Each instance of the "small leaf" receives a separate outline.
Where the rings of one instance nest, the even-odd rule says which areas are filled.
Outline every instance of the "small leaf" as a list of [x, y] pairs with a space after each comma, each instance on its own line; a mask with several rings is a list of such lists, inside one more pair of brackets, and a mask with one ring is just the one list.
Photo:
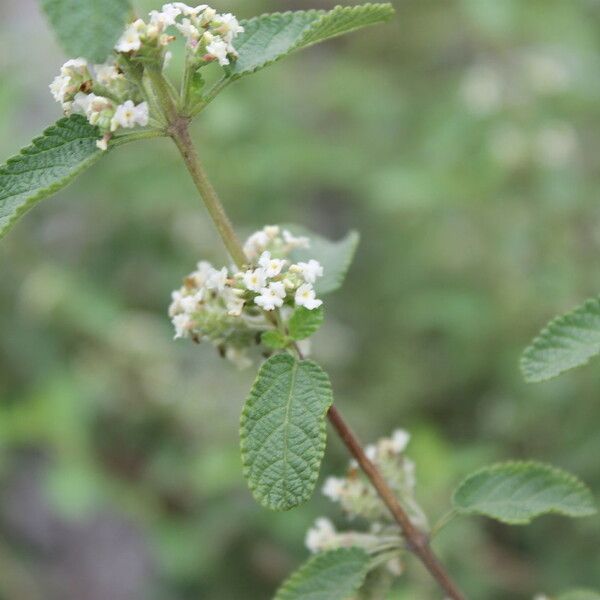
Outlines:
[[274, 600], [346, 600], [360, 588], [368, 572], [370, 559], [368, 554], [360, 548], [350, 547], [319, 553], [310, 559], [287, 580], [283, 584], [276, 594]]
[[600, 353], [600, 297], [589, 300], [569, 313], [558, 317], [551, 321], [546, 327], [524, 352], [521, 361], [521, 369], [527, 382], [540, 382], [556, 376], [565, 371], [585, 364], [593, 357]]
[[229, 77], [238, 78], [256, 71], [288, 55], [294, 51], [351, 31], [387, 20], [395, 13], [391, 4], [385, 3], [343, 7], [339, 6], [330, 11], [314, 10], [266, 14], [241, 22], [246, 30], [235, 39], [235, 47], [239, 56], [229, 71]]
[[310, 310], [304, 307], [297, 308], [292, 315], [288, 323], [289, 334], [292, 339], [298, 341], [308, 338], [316, 332], [322, 325], [324, 318], [324, 311], [322, 306], [316, 309]]
[[325, 295], [340, 288], [354, 257], [360, 238], [358, 232], [352, 230], [341, 240], [334, 242], [328, 240], [309, 231], [302, 227], [295, 225], [286, 227], [296, 236], [306, 236], [312, 241], [309, 249], [298, 249], [292, 252], [290, 256], [291, 260], [295, 262], [301, 261], [306, 262], [311, 259], [317, 259], [323, 267], [324, 272], [322, 277], [317, 280], [314, 287], [318, 295]]
[[289, 354], [279, 354], [270, 358], [262, 366], [241, 415], [241, 449], [245, 477], [254, 496], [263, 506], [276, 510], [288, 510], [308, 500], [314, 489], [325, 448], [326, 434], [325, 416], [333, 401], [330, 383], [326, 373], [314, 362], [305, 360], [299, 361]]
[[548, 465], [532, 462], [508, 462], [487, 467], [467, 477], [455, 491], [453, 497], [454, 508], [464, 514], [481, 514], [509, 524], [527, 524], [535, 517], [548, 513], [557, 513], [572, 517], [588, 516], [595, 513], [594, 501], [588, 488], [575, 477], [566, 472]]
[[267, 346], [274, 349], [286, 348], [288, 341], [284, 335], [280, 331], [274, 330], [270, 330], [263, 333], [261, 337], [262, 343]]
[[8, 160], [6, 164], [0, 168], [0, 237], [13, 225], [15, 221], [40, 200], [53, 194], [67, 185], [80, 173], [97, 161], [104, 153], [95, 146], [100, 136], [98, 129], [90, 125], [81, 114], [62, 119], [46, 130], [42, 136], [36, 139], [18, 155]]
[[128, 0], [40, 0], [41, 5], [46, 14], [66, 52], [73, 58], [82, 57], [97, 63], [102, 63], [109, 57], [118, 39], [124, 30], [131, 7]]
[[585, 589], [581, 589], [577, 590], [573, 590], [562, 594], [555, 600], [600, 600], [600, 594], [594, 591]]

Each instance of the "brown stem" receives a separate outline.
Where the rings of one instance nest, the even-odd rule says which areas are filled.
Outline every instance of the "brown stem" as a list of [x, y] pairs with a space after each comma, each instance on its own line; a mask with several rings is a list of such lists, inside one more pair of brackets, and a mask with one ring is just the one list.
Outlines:
[[400, 527], [409, 547], [420, 559], [424, 565], [448, 596], [454, 600], [465, 600], [465, 596], [460, 592], [431, 548], [428, 537], [413, 524], [396, 498], [394, 493], [372, 461], [368, 459], [359, 440], [349, 427], [336, 407], [332, 405], [328, 413], [328, 419], [348, 449], [368, 478]]

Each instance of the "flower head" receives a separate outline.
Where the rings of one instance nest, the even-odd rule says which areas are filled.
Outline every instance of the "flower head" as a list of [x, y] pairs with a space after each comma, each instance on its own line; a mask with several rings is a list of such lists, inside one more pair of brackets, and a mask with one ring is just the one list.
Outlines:
[[307, 283], [300, 286], [297, 290], [295, 296], [295, 301], [297, 306], [302, 306], [310, 310], [316, 309], [322, 305], [322, 301], [316, 298], [316, 295], [312, 285]]

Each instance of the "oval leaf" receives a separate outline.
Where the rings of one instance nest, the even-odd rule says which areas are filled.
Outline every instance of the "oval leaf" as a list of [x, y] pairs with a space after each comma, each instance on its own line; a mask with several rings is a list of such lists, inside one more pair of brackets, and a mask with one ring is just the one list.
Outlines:
[[83, 57], [93, 62], [103, 63], [112, 52], [113, 48], [124, 29], [131, 7], [128, 0], [39, 0], [63, 47], [71, 57]]
[[525, 351], [521, 361], [521, 368], [525, 378], [529, 382], [540, 382], [554, 377], [567, 370], [586, 364], [589, 360], [600, 352], [600, 297], [589, 300], [574, 310], [553, 320], [547, 326]]
[[330, 382], [325, 372], [314, 361], [298, 361], [288, 354], [280, 354], [272, 357], [262, 365], [241, 416], [241, 449], [245, 477], [254, 496], [262, 505], [275, 510], [288, 510], [309, 499], [314, 489], [325, 448], [326, 436], [325, 416], [333, 400]]
[[0, 168], [0, 237], [28, 210], [38, 201], [54, 193], [67, 185], [80, 173], [99, 159], [104, 154], [95, 145], [100, 136], [98, 129], [90, 125], [82, 115], [74, 115], [60, 120], [53, 126], [47, 129], [42, 136], [34, 140], [31, 145], [21, 151], [21, 154], [8, 160], [6, 164]]
[[345, 548], [319, 553], [310, 559], [284, 583], [277, 593], [274, 600], [346, 600], [361, 587], [368, 571], [370, 559], [368, 555], [363, 549], [355, 548]]
[[323, 276], [317, 280], [314, 287], [318, 295], [324, 295], [339, 289], [343, 283], [356, 251], [360, 238], [358, 232], [352, 230], [341, 240], [334, 242], [315, 234], [300, 226], [292, 225], [287, 227], [295, 236], [305, 236], [309, 238], [311, 243], [309, 249], [298, 249], [292, 252], [290, 257], [293, 262], [306, 262], [311, 259], [317, 259], [323, 267]]
[[590, 492], [585, 485], [569, 473], [545, 464], [529, 462], [508, 462], [487, 467], [467, 477], [453, 494], [453, 507], [461, 513], [474, 514], [481, 514], [509, 524], [527, 524], [535, 517], [548, 513], [557, 513], [572, 517], [588, 516], [595, 513], [594, 501]]
[[292, 315], [288, 323], [289, 334], [292, 339], [298, 341], [306, 339], [315, 333], [322, 325], [324, 318], [324, 311], [322, 306], [318, 308], [310, 310], [304, 307], [297, 308]]
[[229, 77], [238, 78], [258, 70], [288, 55], [294, 51], [342, 34], [389, 19], [395, 13], [391, 4], [385, 3], [343, 7], [339, 6], [330, 11], [317, 10], [266, 14], [241, 22], [246, 30], [235, 39], [235, 47], [239, 55], [229, 72]]

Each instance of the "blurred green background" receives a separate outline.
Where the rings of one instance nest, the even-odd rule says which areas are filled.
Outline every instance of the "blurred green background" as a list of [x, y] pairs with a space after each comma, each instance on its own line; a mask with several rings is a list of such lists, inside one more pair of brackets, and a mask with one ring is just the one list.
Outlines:
[[[335, 239], [352, 227], [363, 233], [360, 249], [344, 290], [327, 300], [328, 321], [315, 343], [315, 355], [331, 373], [338, 403], [362, 438], [371, 441], [402, 425], [414, 434], [408, 453], [416, 460], [420, 499], [433, 518], [445, 512], [452, 488], [468, 471], [493, 460], [534, 457], [570, 469], [600, 491], [599, 382], [597, 364], [541, 386], [525, 386], [517, 369], [520, 351], [548, 318], [599, 292], [600, 206], [597, 199], [600, 168], [600, 3], [596, 0], [397, 0], [397, 20], [307, 50], [231, 87], [198, 119], [194, 138], [242, 236], [266, 223], [297, 222]], [[254, 504], [243, 481], [238, 453], [238, 416], [254, 373], [234, 371], [209, 347], [173, 341], [166, 310], [171, 292], [201, 257], [222, 264], [226, 255], [170, 142], [157, 140], [120, 149], [20, 222], [0, 245], [0, 592], [1, 600], [249, 600], [269, 598], [280, 581], [306, 556], [304, 533], [318, 515], [326, 515], [343, 525], [341, 513], [319, 494], [308, 504], [288, 514], [271, 514]], [[546, 517], [525, 528], [509, 528], [478, 519], [453, 522], [435, 544], [470, 597], [487, 600], [522, 599], [579, 585], [600, 587], [599, 517], [577, 521]], [[2, 158], [14, 153], [60, 114], [46, 88], [65, 59], [33, 0], [0, 3], [0, 147]], [[333, 6], [331, 1], [232, 0], [215, 6], [243, 18], [264, 11]], [[420, 566], [413, 563], [390, 597], [396, 600], [441, 598]], [[339, 472], [348, 460], [339, 442], [331, 435], [323, 474]], [[137, 1], [140, 11], [157, 7], [158, 2]]]

